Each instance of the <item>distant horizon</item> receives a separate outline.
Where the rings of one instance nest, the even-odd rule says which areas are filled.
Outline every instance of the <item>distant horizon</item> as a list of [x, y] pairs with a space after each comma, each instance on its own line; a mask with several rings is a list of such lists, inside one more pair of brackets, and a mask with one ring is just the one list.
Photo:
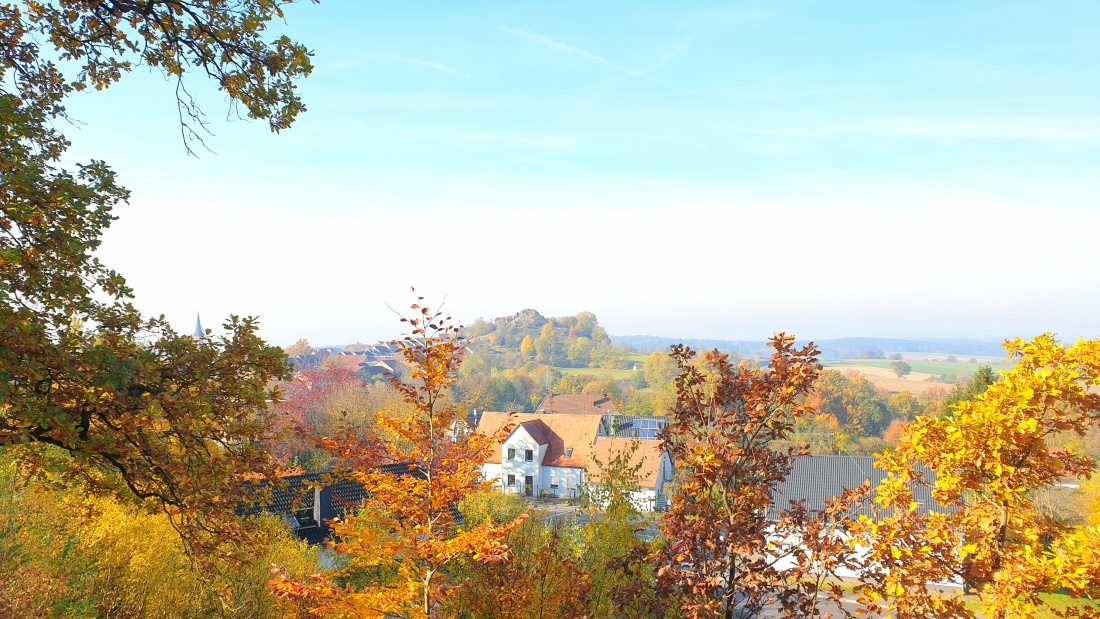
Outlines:
[[138, 70], [107, 92], [76, 93], [67, 104], [69, 116], [84, 122], [68, 132], [73, 160], [106, 159], [132, 194], [96, 255], [128, 279], [142, 311], [192, 325], [195, 308], [219, 321], [232, 311], [261, 317], [265, 338], [330, 341], [400, 332], [386, 304], [404, 308], [411, 282], [431, 300], [448, 296], [455, 314], [472, 318], [515, 305], [535, 306], [555, 315], [584, 307], [621, 333], [678, 333], [719, 339], [784, 330], [827, 338], [853, 333], [996, 338], [1044, 333], [1100, 335], [1100, 252], [1093, 237], [1100, 226], [1100, 43], [1100, 5], [1076, 1], [1054, 10], [1040, 4], [857, 2], [840, 6], [787, 2], [730, 6], [719, 2], [653, 5], [565, 2], [507, 5], [476, 0], [458, 5], [412, 6], [373, 1], [290, 5], [280, 29], [314, 50], [315, 73], [299, 85], [308, 110], [285, 132], [270, 135], [263, 123], [219, 120], [224, 104], [216, 86], [196, 75], [188, 85], [210, 115], [209, 152], [189, 158], [182, 147], [172, 86], [156, 73]]

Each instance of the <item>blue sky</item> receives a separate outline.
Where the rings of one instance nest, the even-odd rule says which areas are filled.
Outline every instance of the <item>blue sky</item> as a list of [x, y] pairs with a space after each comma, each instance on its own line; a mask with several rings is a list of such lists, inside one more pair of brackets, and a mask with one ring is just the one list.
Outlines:
[[451, 311], [467, 321], [533, 307], [551, 315], [593, 310], [612, 333], [753, 339], [781, 329], [814, 338], [864, 335], [1001, 337], [1050, 331], [1096, 337], [1100, 262], [1095, 236], [1100, 215], [1100, 6], [1095, 3], [948, 2], [839, 3], [411, 2], [327, 1], [291, 7], [284, 30], [316, 51], [315, 74], [300, 85], [309, 109], [293, 128], [276, 137], [260, 122], [225, 121], [225, 99], [197, 75], [191, 83], [212, 120], [211, 154], [187, 158], [180, 142], [171, 85], [143, 69], [109, 92], [82, 95], [69, 107], [85, 125], [71, 131], [74, 157], [107, 159], [135, 194], [103, 246], [102, 257], [129, 278], [142, 308], [189, 329], [197, 310], [211, 324], [230, 312], [260, 315], [268, 338], [283, 345], [303, 336], [318, 344], [392, 337], [400, 329], [386, 305], [407, 306], [409, 284], [432, 298], [447, 297]]

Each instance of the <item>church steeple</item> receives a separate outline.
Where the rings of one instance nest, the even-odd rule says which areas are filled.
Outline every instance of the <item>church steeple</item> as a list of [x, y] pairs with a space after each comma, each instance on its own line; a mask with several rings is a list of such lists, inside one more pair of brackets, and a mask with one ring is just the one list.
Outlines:
[[196, 317], [196, 325], [194, 334], [194, 338], [198, 340], [202, 340], [205, 338], [205, 334], [201, 324], [201, 317], [197, 312]]

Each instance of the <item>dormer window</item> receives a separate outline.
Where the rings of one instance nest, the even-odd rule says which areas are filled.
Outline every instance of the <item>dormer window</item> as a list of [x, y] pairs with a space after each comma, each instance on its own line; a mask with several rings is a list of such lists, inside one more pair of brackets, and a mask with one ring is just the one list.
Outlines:
[[511, 448], [507, 449], [507, 459], [510, 460], [514, 460], [516, 456], [516, 451], [514, 448]]
[[573, 448], [571, 447], [569, 448], [567, 448], [565, 456], [570, 458], [573, 452]]

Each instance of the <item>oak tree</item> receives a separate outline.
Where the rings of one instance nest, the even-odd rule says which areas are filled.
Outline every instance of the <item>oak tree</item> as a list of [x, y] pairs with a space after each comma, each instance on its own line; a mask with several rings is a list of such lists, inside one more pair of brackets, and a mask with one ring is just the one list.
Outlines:
[[65, 98], [77, 90], [108, 88], [137, 62], [158, 68], [175, 81], [184, 138], [201, 138], [202, 115], [182, 83], [187, 71], [204, 73], [252, 118], [267, 120], [272, 130], [286, 129], [304, 108], [293, 84], [311, 70], [307, 49], [283, 36], [267, 41], [266, 26], [282, 16], [283, 3], [264, 0], [112, 0], [104, 1], [0, 2], [0, 444], [24, 460], [24, 471], [63, 482], [80, 479], [92, 490], [114, 490], [166, 511], [192, 544], [209, 533], [234, 538], [233, 513], [237, 500], [222, 495], [246, 474], [274, 474], [260, 443], [271, 424], [266, 402], [275, 395], [267, 386], [287, 373], [282, 352], [258, 339], [254, 319], [229, 318], [224, 335], [180, 336], [161, 318], [146, 320], [131, 306], [131, 292], [121, 276], [92, 256], [113, 217], [112, 208], [129, 196], [103, 161], [62, 166], [68, 141], [57, 129], [65, 115]]
[[[727, 355], [711, 350], [696, 363], [694, 350], [674, 345], [671, 355], [682, 372], [675, 382], [678, 397], [669, 426], [664, 430], [665, 446], [685, 480], [660, 526], [669, 544], [649, 558], [657, 565], [657, 589], [687, 597], [681, 615], [691, 617], [732, 617], [739, 612], [756, 613], [770, 603], [785, 617], [823, 616], [822, 579], [852, 559], [843, 539], [845, 502], [833, 501], [825, 511], [813, 512], [800, 502], [770, 509], [774, 488], [787, 477], [795, 459], [806, 452], [792, 448], [780, 452], [772, 444], [789, 438], [795, 421], [813, 410], [807, 399], [820, 369], [814, 344], [796, 350], [793, 337], [779, 333], [769, 343], [775, 350], [766, 370], [743, 363], [733, 367]], [[839, 588], [826, 595], [838, 599]], [[789, 545], [776, 540], [793, 540]]]

